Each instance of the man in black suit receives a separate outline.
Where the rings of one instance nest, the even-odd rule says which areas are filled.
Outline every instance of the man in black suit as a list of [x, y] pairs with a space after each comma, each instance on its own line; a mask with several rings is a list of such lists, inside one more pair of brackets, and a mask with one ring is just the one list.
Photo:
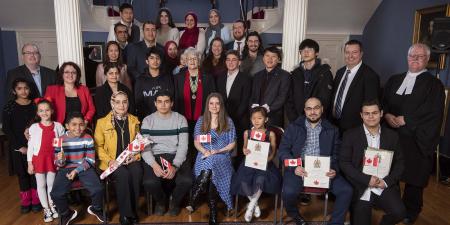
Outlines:
[[[364, 101], [360, 115], [363, 121], [363, 125], [349, 130], [344, 133], [340, 154], [339, 162], [341, 170], [354, 187], [352, 214], [352, 224], [371, 224], [372, 207], [376, 206], [386, 212], [379, 224], [393, 225], [401, 221], [406, 216], [406, 209], [400, 197], [399, 180], [404, 170], [404, 163], [399, 137], [396, 132], [388, 128], [380, 126], [380, 121], [383, 116], [383, 112], [380, 107], [378, 100]], [[366, 163], [364, 150], [369, 147], [393, 151], [394, 153], [389, 174], [385, 177], [380, 177], [368, 175], [363, 173], [363, 164], [360, 162]]]
[[225, 47], [228, 50], [236, 50], [238, 51], [240, 56], [242, 56], [242, 52], [244, 48], [246, 39], [245, 37], [246, 31], [247, 29], [244, 21], [242, 20], [236, 20], [233, 24], [232, 28], [233, 30], [233, 35], [234, 41], [227, 43]]
[[286, 105], [287, 115], [290, 122], [296, 120], [299, 116], [304, 114], [304, 106], [305, 100], [311, 97], [316, 97], [320, 99], [323, 105], [325, 112], [328, 112], [331, 104], [331, 99], [333, 84], [333, 77], [330, 69], [332, 68], [327, 64], [321, 64], [321, 60], [318, 58], [319, 50], [319, 44], [315, 41], [311, 39], [305, 39], [300, 44], [299, 50], [301, 55], [302, 60], [297, 68], [292, 73], [292, 78], [291, 91]]
[[133, 24], [134, 18], [134, 14], [132, 5], [128, 3], [124, 3], [119, 7], [119, 11], [121, 20], [117, 23], [111, 26], [108, 36], [108, 41], [118, 41], [116, 36], [115, 33], [115, 25], [120, 24], [124, 24], [127, 28], [128, 34], [127, 39], [128, 37], [128, 43], [136, 43], [140, 41], [141, 39], [141, 32], [139, 26], [134, 23]]
[[[154, 22], [148, 21], [143, 23], [144, 40], [136, 43], [130, 44], [127, 47], [127, 67], [128, 73], [134, 81], [142, 74], [146, 73], [148, 66], [146, 62], [146, 57], [148, 50], [152, 47], [156, 47], [163, 55], [164, 53], [164, 49], [161, 45], [156, 42], [156, 26]], [[161, 64], [161, 68], [165, 68], [162, 66]], [[164, 55], [163, 56], [161, 59], [163, 59]], [[163, 64], [164, 62], [160, 63]]]
[[244, 130], [248, 128], [250, 123], [248, 112], [249, 100], [251, 93], [251, 78], [246, 74], [239, 71], [240, 60], [239, 59], [239, 52], [235, 50], [229, 50], [226, 54], [226, 62], [227, 72], [218, 76], [217, 80], [218, 92], [223, 96], [227, 112], [233, 121], [236, 128], [237, 140], [238, 146], [237, 144], [238, 162], [242, 155], [243, 135]]
[[344, 55], [346, 65], [337, 71], [334, 83], [332, 99], [332, 107], [330, 111], [332, 120], [339, 128], [342, 134], [345, 131], [349, 129], [360, 125], [362, 121], [359, 115], [362, 104], [363, 101], [377, 99], [380, 97], [380, 82], [379, 77], [374, 70], [362, 62], [363, 51], [361, 42], [354, 40], [350, 40], [345, 44]]
[[263, 61], [265, 65], [265, 69], [257, 73], [253, 78], [252, 91], [250, 101], [251, 107], [259, 105], [265, 107], [269, 113], [269, 124], [282, 127], [284, 123], [284, 113], [283, 109], [287, 99], [291, 82], [290, 73], [280, 68], [278, 64], [282, 57], [281, 50], [274, 46], [265, 49], [264, 52]]
[[7, 73], [7, 77], [5, 91], [6, 91], [5, 98], [10, 100], [14, 98], [11, 85], [15, 79], [19, 78], [23, 78], [27, 80], [31, 85], [30, 90], [30, 97], [31, 99], [39, 97], [44, 96], [47, 86], [55, 83], [56, 79], [56, 75], [55, 71], [43, 66], [40, 66], [40, 62], [41, 56], [38, 47], [34, 44], [26, 43], [22, 48], [22, 59], [25, 64], [10, 70]]

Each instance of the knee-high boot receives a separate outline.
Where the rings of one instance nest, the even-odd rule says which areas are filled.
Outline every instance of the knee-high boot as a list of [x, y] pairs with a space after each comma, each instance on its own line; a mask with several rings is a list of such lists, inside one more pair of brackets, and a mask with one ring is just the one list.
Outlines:
[[208, 202], [208, 206], [210, 211], [209, 216], [209, 225], [216, 225], [217, 223], [217, 206], [216, 208], [217, 202], [217, 197], [218, 195], [217, 190], [215, 186], [211, 180], [210, 182], [209, 189]]
[[210, 180], [212, 172], [209, 168], [208, 170], [202, 170], [200, 174], [196, 179], [195, 183], [192, 188], [191, 192], [191, 196], [189, 201], [189, 205], [186, 208], [191, 214], [195, 209], [198, 199], [200, 195], [205, 189]]

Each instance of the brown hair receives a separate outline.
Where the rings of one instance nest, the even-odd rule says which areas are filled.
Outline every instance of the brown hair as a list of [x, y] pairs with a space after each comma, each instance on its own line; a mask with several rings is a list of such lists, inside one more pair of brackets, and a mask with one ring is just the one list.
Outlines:
[[75, 63], [70, 61], [62, 64], [58, 71], [56, 80], [56, 84], [59, 85], [64, 85], [64, 81], [63, 77], [64, 71], [67, 66], [71, 66], [76, 70], [76, 74], [75, 87], [77, 87], [77, 88], [81, 85], [80, 81], [81, 77], [81, 70], [79, 66]]
[[215, 92], [208, 95], [205, 105], [206, 103], [205, 109], [203, 115], [203, 119], [201, 128], [201, 132], [205, 133], [210, 131], [211, 129], [211, 123], [212, 119], [211, 114], [209, 111], [209, 103], [211, 99], [212, 98], [216, 98], [219, 100], [220, 108], [218, 118], [218, 126], [216, 130], [216, 132], [220, 134], [221, 133], [229, 130], [228, 123], [228, 115], [227, 115], [224, 103], [223, 97], [219, 93]]
[[[122, 50], [118, 43], [119, 42], [113, 41], [109, 41], [106, 46], [106, 48], [105, 57], [103, 62], [104, 64], [110, 62], [112, 62], [111, 61], [108, 55], [108, 51], [110, 47], [110, 46], [115, 45], [117, 46], [119, 53], [117, 61], [118, 65], [122, 67], [123, 63], [122, 54]], [[120, 73], [120, 68], [119, 71]]]

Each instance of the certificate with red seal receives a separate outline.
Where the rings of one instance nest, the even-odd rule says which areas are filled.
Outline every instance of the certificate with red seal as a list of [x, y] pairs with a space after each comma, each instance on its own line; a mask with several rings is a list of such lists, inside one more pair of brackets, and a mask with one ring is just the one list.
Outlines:
[[305, 166], [304, 168], [308, 175], [304, 177], [304, 186], [306, 187], [323, 188], [329, 188], [330, 177], [326, 176], [326, 175], [330, 170], [330, 157], [318, 156], [307, 156], [309, 155], [305, 156]]
[[247, 155], [245, 161], [245, 166], [265, 171], [267, 168], [267, 163], [270, 146], [270, 142], [264, 142], [252, 140], [248, 140], [247, 147], [250, 151], [250, 154]]

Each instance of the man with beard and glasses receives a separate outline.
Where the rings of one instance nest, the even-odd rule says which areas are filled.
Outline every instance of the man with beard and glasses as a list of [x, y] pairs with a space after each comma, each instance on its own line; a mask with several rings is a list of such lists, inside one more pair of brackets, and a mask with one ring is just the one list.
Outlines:
[[[339, 172], [338, 161], [338, 152], [340, 145], [339, 133], [338, 128], [322, 117], [323, 112], [323, 108], [322, 104], [318, 98], [312, 97], [305, 102], [305, 116], [300, 117], [289, 125], [281, 141], [279, 149], [279, 158], [283, 161], [287, 159], [304, 159], [305, 155], [312, 156], [328, 156], [331, 158], [330, 171], [326, 174], [330, 179], [330, 187], [329, 191], [337, 197], [334, 206], [331, 219], [327, 224], [344, 224], [345, 220], [345, 216], [351, 202], [353, 190], [351, 186], [343, 177]], [[296, 167], [286, 167], [284, 171], [282, 196], [287, 214], [294, 220], [297, 225], [305, 225], [307, 224], [299, 212], [297, 205], [297, 199], [299, 195], [303, 190], [303, 177], [309, 176], [301, 165]]]
[[242, 52], [240, 71], [252, 77], [258, 72], [264, 69], [265, 67], [263, 60], [263, 45], [262, 40], [258, 32], [254, 31], [248, 34], [246, 39], [246, 43]]

